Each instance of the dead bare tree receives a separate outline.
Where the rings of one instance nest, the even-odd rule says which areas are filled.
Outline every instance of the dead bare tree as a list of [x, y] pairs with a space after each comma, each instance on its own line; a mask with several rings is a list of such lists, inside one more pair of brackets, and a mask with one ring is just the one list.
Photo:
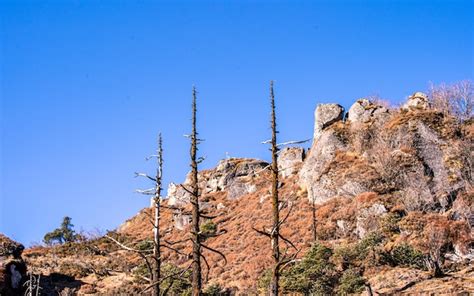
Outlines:
[[[149, 281], [152, 286], [152, 295], [160, 296], [160, 285], [159, 285], [161, 277], [161, 252], [160, 248], [161, 244], [160, 226], [159, 226], [161, 210], [161, 197], [162, 185], [163, 163], [163, 155], [162, 136], [160, 132], [158, 139], [158, 143], [157, 154], [147, 157], [146, 160], [156, 158], [156, 174], [153, 178], [144, 173], [136, 173], [136, 176], [140, 176], [145, 177], [154, 182], [155, 187], [147, 190], [138, 190], [138, 192], [147, 195], [153, 195], [152, 204], [154, 217], [152, 222], [153, 232], [153, 246], [151, 260], [152, 258], [152, 263], [146, 262], [147, 266], [151, 266], [150, 273], [151, 277]], [[146, 257], [144, 257], [147, 262]]]
[[271, 125], [272, 135], [271, 142], [272, 164], [271, 170], [272, 176], [272, 185], [271, 189], [272, 201], [272, 206], [273, 226], [271, 234], [272, 249], [272, 253], [275, 264], [275, 267], [273, 271], [271, 286], [271, 291], [272, 295], [278, 295], [280, 274], [278, 265], [280, 261], [279, 232], [280, 234], [280, 220], [279, 215], [280, 211], [279, 207], [278, 180], [278, 155], [276, 121], [273, 81], [271, 81], [270, 86], [271, 114]]
[[[272, 157], [271, 170], [272, 182], [271, 189], [272, 211], [272, 226], [270, 231], [260, 230], [252, 228], [260, 234], [270, 238], [272, 251], [272, 256], [274, 263], [272, 271], [272, 277], [270, 285], [270, 293], [275, 296], [279, 295], [279, 283], [281, 270], [295, 260], [298, 253], [298, 250], [295, 245], [281, 235], [280, 230], [281, 225], [286, 221], [290, 214], [292, 209], [292, 203], [281, 203], [279, 197], [279, 179], [278, 158], [279, 146], [286, 144], [287, 143], [279, 144], [277, 142], [277, 132], [276, 113], [273, 81], [270, 82], [270, 94], [271, 116], [270, 122], [271, 128], [271, 140], [263, 142], [263, 143], [271, 145], [271, 153]], [[284, 254], [281, 253], [279, 241], [281, 239], [288, 245], [295, 249], [296, 251], [292, 256], [288, 255], [286, 250]], [[280, 220], [280, 210], [288, 205], [288, 211], [284, 218]], [[305, 141], [290, 141], [290, 144], [303, 142]]]
[[[158, 281], [161, 277], [161, 267], [160, 236], [160, 229], [159, 225], [160, 219], [161, 192], [162, 188], [162, 176], [163, 158], [162, 137], [160, 132], [158, 141], [157, 160], [157, 169], [155, 181], [155, 194], [153, 198], [154, 215], [153, 236], [153, 254], [154, 264], [153, 268], [152, 277], [153, 281]], [[160, 296], [160, 284], [153, 285], [153, 290], [152, 294], [156, 296]]]
[[190, 178], [190, 189], [181, 184], [182, 188], [190, 194], [190, 200], [192, 207], [191, 238], [192, 246], [192, 295], [197, 296], [202, 295], [202, 271], [201, 260], [202, 258], [207, 268], [207, 273], [205, 276], [206, 282], [208, 277], [210, 266], [206, 258], [203, 254], [203, 249], [217, 254], [223, 258], [226, 264], [227, 262], [225, 255], [219, 251], [212, 248], [203, 243], [206, 238], [218, 236], [227, 232], [225, 230], [212, 235], [204, 235], [200, 228], [200, 224], [201, 218], [211, 220], [215, 217], [204, 214], [200, 209], [199, 201], [200, 197], [198, 182], [198, 165], [205, 159], [202, 157], [197, 158], [198, 144], [202, 142], [202, 139], [198, 138], [197, 125], [197, 92], [195, 87], [193, 85], [192, 96], [192, 128], [191, 133], [188, 137], [191, 139], [190, 152], [190, 165], [191, 169]]
[[166, 248], [179, 254], [183, 254], [174, 246], [177, 242], [169, 242], [162, 239], [160, 231], [161, 205], [162, 178], [163, 174], [163, 143], [161, 133], [159, 133], [158, 142], [157, 154], [147, 157], [146, 160], [156, 158], [156, 172], [155, 176], [151, 176], [145, 173], [135, 173], [135, 177], [143, 177], [151, 180], [154, 184], [153, 188], [142, 190], [136, 190], [136, 192], [149, 196], [153, 196], [152, 199], [153, 218], [150, 216], [150, 222], [152, 226], [153, 234], [153, 245], [151, 250], [135, 249], [124, 244], [109, 235], [105, 236], [120, 247], [125, 250], [137, 253], [144, 261], [146, 266], [151, 278], [143, 277], [150, 284], [142, 291], [144, 292], [152, 288], [152, 295], [158, 296], [166, 294], [169, 288], [162, 292], [160, 290], [160, 284], [165, 280], [174, 276], [179, 276], [188, 270], [190, 267], [176, 274], [173, 274], [163, 277], [161, 273], [162, 257], [161, 247]]
[[192, 259], [192, 295], [197, 296], [201, 295], [202, 287], [202, 281], [201, 258], [202, 254], [201, 249], [200, 217], [199, 200], [198, 173], [197, 146], [199, 142], [196, 124], [197, 119], [196, 116], [197, 114], [196, 89], [193, 85], [192, 96], [192, 131], [190, 136], [191, 140], [190, 156], [191, 158], [191, 193], [192, 215], [192, 240], [193, 244]]

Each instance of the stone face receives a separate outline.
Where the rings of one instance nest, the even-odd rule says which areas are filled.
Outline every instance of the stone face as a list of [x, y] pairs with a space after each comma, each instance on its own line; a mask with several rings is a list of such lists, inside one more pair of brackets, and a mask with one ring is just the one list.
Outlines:
[[295, 147], [286, 147], [280, 151], [278, 158], [278, 168], [281, 175], [284, 178], [292, 175], [298, 173], [304, 160], [305, 155], [305, 151], [303, 148]]
[[416, 92], [408, 98], [407, 102], [403, 105], [403, 109], [408, 110], [424, 110], [429, 108], [429, 101], [427, 95], [421, 92]]
[[348, 120], [351, 122], [357, 122], [366, 123], [385, 115], [388, 115], [389, 113], [388, 109], [382, 106], [377, 105], [364, 98], [365, 99], [360, 99], [355, 102], [350, 108], [348, 112]]
[[337, 104], [321, 104], [317, 106], [315, 112], [315, 116], [314, 139], [315, 142], [321, 135], [323, 130], [327, 127], [334, 123], [343, 119], [344, 109], [341, 105]]

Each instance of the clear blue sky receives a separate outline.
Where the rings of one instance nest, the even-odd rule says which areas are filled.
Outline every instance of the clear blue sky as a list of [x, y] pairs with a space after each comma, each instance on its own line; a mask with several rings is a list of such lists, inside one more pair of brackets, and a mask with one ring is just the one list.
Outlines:
[[165, 182], [182, 182], [188, 169], [188, 141], [182, 135], [189, 132], [191, 86], [196, 83], [199, 93], [199, 130], [205, 141], [200, 150], [208, 158], [202, 167], [213, 167], [227, 152], [232, 155], [268, 159], [266, 149], [260, 142], [268, 138], [268, 85], [270, 78], [275, 80], [281, 140], [311, 138], [313, 126], [313, 109], [320, 102], [337, 102], [347, 107], [356, 99], [365, 95], [378, 94], [398, 103], [413, 91], [426, 89], [429, 82], [450, 82], [473, 78], [473, 1], [348, 1], [343, 2], [293, 1], [4, 1], [0, 3], [1, 35], [0, 65], [1, 69], [1, 161], [0, 231], [26, 244], [41, 240], [44, 233], [58, 226], [63, 216], [70, 215], [77, 229], [112, 229], [149, 204], [147, 198], [133, 193], [135, 188], [147, 186], [146, 182], [133, 178], [133, 171], [152, 170], [152, 165], [144, 161], [144, 157], [154, 152], [157, 132], [162, 130], [165, 143]]

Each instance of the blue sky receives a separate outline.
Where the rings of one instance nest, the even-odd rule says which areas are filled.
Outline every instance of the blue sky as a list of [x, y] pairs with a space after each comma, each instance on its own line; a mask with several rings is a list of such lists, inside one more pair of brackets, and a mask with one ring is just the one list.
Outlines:
[[202, 167], [211, 167], [227, 155], [268, 159], [268, 151], [260, 142], [269, 136], [268, 83], [274, 78], [281, 140], [311, 138], [313, 126], [313, 109], [320, 102], [337, 102], [347, 107], [357, 98], [376, 93], [398, 103], [414, 91], [426, 89], [429, 81], [440, 83], [473, 78], [473, 1], [156, 1], [4, 1], [0, 3], [1, 135], [0, 231], [26, 244], [41, 240], [44, 233], [58, 226], [63, 216], [69, 215], [78, 230], [113, 229], [148, 204], [147, 198], [133, 193], [135, 189], [149, 186], [145, 181], [133, 178], [133, 171], [152, 171], [153, 165], [144, 161], [144, 157], [154, 152], [157, 133], [163, 132], [165, 155], [165, 182], [182, 182], [188, 169], [188, 140], [181, 135], [189, 133], [191, 88], [194, 83], [198, 89], [199, 127], [201, 136], [206, 139], [199, 150], [207, 159]]

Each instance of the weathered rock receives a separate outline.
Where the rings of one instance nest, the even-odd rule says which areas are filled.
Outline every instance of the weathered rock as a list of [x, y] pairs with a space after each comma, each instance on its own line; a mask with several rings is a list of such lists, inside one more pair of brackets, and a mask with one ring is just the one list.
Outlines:
[[[397, 149], [403, 148], [410, 151], [411, 158], [408, 162], [396, 157], [402, 153], [398, 149], [398, 154], [393, 154], [392, 161], [387, 166], [380, 168], [386, 173], [391, 169], [394, 173], [387, 178], [395, 182], [395, 189], [400, 190], [404, 195], [403, 200], [407, 210], [444, 210], [448, 209], [459, 191], [473, 180], [462, 178], [463, 165], [450, 166], [446, 160], [454, 156], [454, 152], [451, 146], [447, 145], [446, 140], [441, 136], [426, 123], [420, 120], [412, 120], [391, 133], [390, 138], [386, 139], [387, 142], [398, 143]], [[458, 178], [449, 178], [454, 175]]]
[[[246, 194], [254, 192], [256, 189], [250, 184], [252, 179], [258, 173], [268, 168], [268, 163], [260, 160], [241, 158], [232, 158], [221, 160], [214, 170], [201, 171], [198, 175], [198, 184], [200, 192], [203, 194], [213, 193], [221, 191], [229, 191], [228, 197], [234, 199]], [[179, 207], [186, 205], [190, 200], [190, 194], [179, 184], [170, 183], [167, 196], [169, 205]], [[188, 188], [191, 182], [189, 173], [183, 185]]]
[[0, 256], [5, 257], [11, 257], [17, 259], [21, 258], [21, 255], [25, 247], [21, 244], [16, 242], [1, 234], [0, 235]]
[[403, 109], [408, 110], [424, 110], [429, 108], [429, 101], [427, 95], [421, 92], [416, 92], [408, 98], [407, 102], [403, 105]]
[[175, 228], [179, 230], [183, 230], [187, 227], [186, 226], [190, 224], [192, 220], [192, 216], [190, 214], [186, 214], [181, 211], [175, 211], [173, 214], [173, 220]]
[[326, 175], [325, 171], [329, 164], [334, 160], [337, 151], [345, 149], [346, 145], [330, 128], [321, 132], [317, 141], [315, 140], [312, 147], [309, 152], [299, 173], [300, 186], [307, 189], [308, 193], [308, 198], [318, 204], [322, 203], [331, 198], [337, 196], [337, 191], [333, 186], [333, 180]]
[[348, 120], [353, 123], [357, 122], [366, 123], [372, 120], [377, 119], [383, 116], [389, 115], [389, 110], [383, 106], [377, 105], [371, 102], [367, 99], [363, 98], [356, 101], [350, 108], [348, 112]]
[[26, 265], [21, 257], [21, 255], [24, 249], [23, 245], [13, 241], [0, 233], [0, 295], [21, 295], [23, 281], [26, 274]]
[[170, 206], [179, 207], [181, 207], [189, 203], [190, 199], [190, 194], [183, 188], [182, 188], [180, 184], [170, 183], [168, 186], [167, 198], [169, 207]]
[[387, 213], [387, 210], [383, 204], [375, 203], [368, 208], [362, 209], [358, 212], [356, 220], [356, 232], [359, 238], [363, 238], [369, 232], [377, 230], [379, 226], [378, 222], [380, 218], [383, 214]]
[[383, 295], [393, 295], [398, 294], [405, 289], [417, 283], [430, 278], [430, 274], [427, 272], [421, 270], [409, 268], [404, 268], [396, 267], [386, 272], [382, 275], [378, 273], [375, 277], [368, 279], [373, 291], [377, 291], [378, 294]]
[[287, 147], [280, 151], [278, 158], [278, 168], [280, 173], [283, 178], [290, 176], [297, 173], [300, 169], [304, 160], [305, 155], [305, 151], [303, 148], [295, 147]]
[[254, 193], [257, 189], [256, 185], [251, 183], [252, 182], [244, 182], [239, 180], [232, 183], [228, 190], [228, 195], [226, 196], [230, 199], [236, 199], [242, 196], [247, 194]]
[[315, 113], [315, 118], [314, 137], [314, 141], [319, 139], [324, 129], [334, 123], [343, 119], [344, 109], [341, 105], [337, 104], [321, 104], [316, 107]]

